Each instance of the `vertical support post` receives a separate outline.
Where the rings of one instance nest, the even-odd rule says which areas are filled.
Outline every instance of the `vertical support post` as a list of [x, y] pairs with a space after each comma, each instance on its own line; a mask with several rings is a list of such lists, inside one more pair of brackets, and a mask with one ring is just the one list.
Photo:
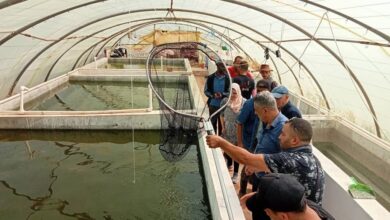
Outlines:
[[156, 35], [155, 37], [156, 31], [156, 26], [154, 23], [153, 28], [153, 46], [156, 46]]
[[161, 66], [161, 70], [162, 72], [164, 68], [163, 67], [163, 56], [161, 56], [160, 58], [161, 62], [160, 60]]
[[94, 57], [95, 69], [99, 68], [98, 67], [97, 62], [97, 57], [96, 56]]
[[318, 104], [318, 110], [317, 114], [321, 114], [321, 97], [319, 97]]
[[153, 93], [150, 85], [148, 85], [149, 93], [149, 97], [148, 95], [149, 101], [149, 105], [148, 110], [149, 112], [153, 110], [153, 98], [152, 100], [153, 96]]
[[24, 112], [25, 111], [24, 108], [24, 92], [27, 88], [28, 87], [21, 86], [20, 89], [20, 112]]

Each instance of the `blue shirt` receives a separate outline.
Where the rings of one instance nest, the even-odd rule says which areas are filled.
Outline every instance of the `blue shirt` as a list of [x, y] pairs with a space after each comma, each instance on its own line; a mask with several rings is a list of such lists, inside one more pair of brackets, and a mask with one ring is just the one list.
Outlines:
[[[225, 85], [225, 75], [218, 75], [216, 74], [213, 81], [213, 88], [214, 94], [207, 94], [210, 93], [207, 89], [207, 82], [205, 85], [204, 91], [207, 97], [213, 97], [215, 93], [219, 92], [222, 94], [224, 93]], [[222, 98], [218, 99], [214, 98], [211, 98], [210, 101], [209, 105], [217, 107], [220, 107], [220, 104], [222, 100]]]
[[289, 119], [294, 118], [292, 117], [302, 118], [302, 116], [300, 110], [289, 101], [288, 102], [285, 106], [284, 105], [281, 109], [281, 113]]
[[267, 125], [263, 123], [258, 132], [256, 136], [257, 136], [257, 144], [254, 153], [271, 154], [272, 154], [280, 152], [280, 149], [279, 136], [281, 133], [283, 126], [288, 119], [281, 113], [279, 111], [279, 113], [276, 118], [275, 118], [271, 124], [271, 126], [267, 126]]
[[237, 118], [237, 123], [242, 125], [243, 127], [242, 138], [244, 147], [251, 152], [253, 151], [252, 148], [251, 150], [254, 137], [253, 130], [254, 132], [254, 125], [258, 119], [258, 118], [255, 113], [254, 108], [254, 102], [253, 97], [245, 102]]

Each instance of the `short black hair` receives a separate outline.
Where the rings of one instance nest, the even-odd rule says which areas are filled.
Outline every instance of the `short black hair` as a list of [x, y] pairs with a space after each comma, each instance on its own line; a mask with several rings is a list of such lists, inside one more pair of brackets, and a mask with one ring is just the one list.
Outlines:
[[306, 142], [310, 142], [312, 138], [313, 134], [313, 130], [311, 125], [307, 120], [300, 118], [298, 118], [294, 117], [287, 121], [286, 124], [290, 124], [291, 127], [300, 139], [301, 141]]

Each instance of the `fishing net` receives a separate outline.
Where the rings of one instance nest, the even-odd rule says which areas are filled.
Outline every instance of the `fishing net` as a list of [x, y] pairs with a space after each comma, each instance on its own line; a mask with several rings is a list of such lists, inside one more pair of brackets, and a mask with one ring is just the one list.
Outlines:
[[147, 77], [151, 88], [158, 100], [161, 113], [161, 143], [159, 147], [161, 153], [166, 160], [174, 162], [183, 158], [188, 152], [191, 146], [196, 146], [198, 139], [198, 134], [204, 126], [208, 127], [208, 121], [219, 113], [224, 106], [209, 116], [207, 105], [200, 109], [202, 96], [194, 97], [194, 88], [190, 86], [189, 78], [192, 72], [188, 70], [190, 65], [196, 65], [202, 59], [206, 59], [210, 62], [213, 62], [216, 67], [216, 71], [224, 72], [229, 78], [231, 86], [231, 81], [225, 65], [220, 57], [211, 49], [204, 44], [196, 42], [187, 42], [185, 43], [168, 43], [157, 46], [152, 49], [147, 60]]

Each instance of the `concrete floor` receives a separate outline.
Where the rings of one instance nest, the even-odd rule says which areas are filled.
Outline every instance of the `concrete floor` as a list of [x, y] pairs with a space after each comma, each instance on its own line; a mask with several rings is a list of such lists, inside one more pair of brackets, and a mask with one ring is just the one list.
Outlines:
[[[206, 77], [205, 77], [207, 73], [205, 70], [199, 69], [193, 69], [194, 75], [197, 82], [199, 89], [204, 88], [205, 83], [206, 81]], [[248, 209], [244, 208], [243, 209], [244, 215], [246, 220], [252, 220], [252, 216], [250, 211]], [[237, 195], [238, 195], [240, 187], [240, 181], [238, 181], [238, 183], [234, 185]], [[252, 191], [252, 187], [251, 184], [248, 184], [247, 193], [248, 191], [248, 193]], [[240, 165], [239, 170], [239, 174], [240, 174], [243, 167], [243, 165]], [[207, 100], [207, 97], [203, 94], [203, 99], [206, 103]], [[233, 170], [229, 170], [230, 176], [234, 175], [233, 174]]]

